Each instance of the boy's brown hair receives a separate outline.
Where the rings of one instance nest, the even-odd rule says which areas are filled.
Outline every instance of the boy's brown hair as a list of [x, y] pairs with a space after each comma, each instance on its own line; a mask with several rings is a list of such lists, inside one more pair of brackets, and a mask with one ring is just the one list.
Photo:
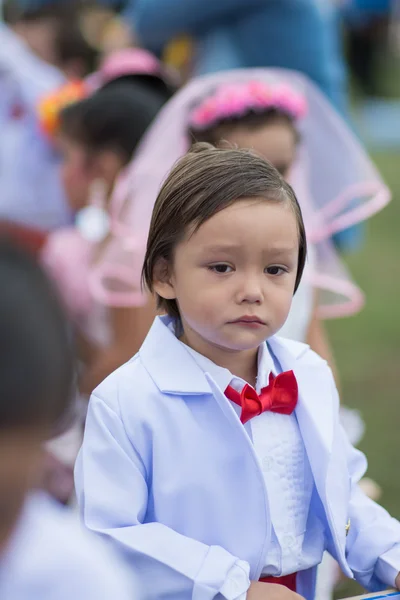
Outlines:
[[[229, 148], [216, 148], [206, 143], [200, 143], [193, 146], [190, 152], [178, 161], [163, 185], [156, 200], [152, 215], [142, 276], [145, 285], [149, 291], [154, 292], [153, 282], [154, 270], [159, 261], [163, 260], [170, 265], [173, 261], [174, 249], [184, 238], [187, 233], [193, 234], [201, 225], [215, 214], [239, 200], [247, 198], [264, 198], [269, 202], [288, 202], [293, 209], [298, 223], [299, 239], [299, 253], [295, 292], [299, 286], [304, 268], [307, 250], [305, 229], [299, 203], [292, 189], [275, 168], [260, 156], [248, 150]], [[179, 318], [179, 310], [175, 300], [167, 300], [157, 295], [157, 305], [171, 316]]]

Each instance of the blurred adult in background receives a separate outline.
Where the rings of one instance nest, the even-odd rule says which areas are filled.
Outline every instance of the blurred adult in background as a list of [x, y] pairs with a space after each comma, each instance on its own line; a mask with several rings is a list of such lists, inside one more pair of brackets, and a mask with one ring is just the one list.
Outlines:
[[4, 18], [7, 24], [0, 24], [0, 121], [2, 125], [2, 135], [0, 141], [0, 184], [2, 191], [0, 202], [0, 219], [45, 231], [70, 223], [71, 217], [59, 176], [59, 157], [40, 128], [37, 113], [41, 97], [57, 88], [68, 79], [75, 79], [91, 72], [96, 64], [97, 52], [86, 40], [80, 28], [80, 7], [74, 0], [50, 1], [44, 6], [26, 6], [18, 0], [6, 0], [3, 7]]
[[70, 211], [67, 205], [59, 176], [59, 159], [40, 129], [37, 114], [37, 108], [40, 98], [58, 87], [66, 80], [64, 74], [58, 69], [36, 56], [23, 39], [7, 26], [0, 23], [0, 122], [2, 129], [0, 140], [0, 219], [14, 222], [46, 231], [69, 223], [71, 219]]
[[299, 71], [309, 76], [323, 91], [340, 112], [346, 112], [346, 80], [337, 21], [337, 7], [331, 0], [232, 0], [157, 0], [131, 0], [127, 6], [125, 14], [131, 21], [141, 43], [152, 51], [160, 53], [173, 38], [187, 33], [195, 40], [195, 53], [193, 67], [193, 74], [201, 74], [236, 68], [257, 67], [281, 67]]

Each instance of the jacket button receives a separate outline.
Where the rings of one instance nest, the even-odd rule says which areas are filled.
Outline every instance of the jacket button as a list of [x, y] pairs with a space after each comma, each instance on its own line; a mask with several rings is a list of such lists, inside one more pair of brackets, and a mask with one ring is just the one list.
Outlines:
[[345, 529], [346, 533], [346, 537], [347, 537], [350, 531], [351, 525], [351, 519], [349, 519], [346, 525]]

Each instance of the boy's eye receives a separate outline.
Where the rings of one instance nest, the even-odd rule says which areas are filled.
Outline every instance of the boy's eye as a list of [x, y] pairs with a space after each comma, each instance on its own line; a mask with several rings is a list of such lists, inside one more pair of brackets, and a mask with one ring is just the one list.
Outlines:
[[208, 268], [212, 271], [219, 274], [225, 274], [230, 272], [234, 270], [228, 265], [223, 263], [219, 263], [219, 264], [212, 265]]
[[275, 265], [268, 267], [266, 270], [267, 273], [274, 276], [278, 276], [288, 271], [285, 268]]

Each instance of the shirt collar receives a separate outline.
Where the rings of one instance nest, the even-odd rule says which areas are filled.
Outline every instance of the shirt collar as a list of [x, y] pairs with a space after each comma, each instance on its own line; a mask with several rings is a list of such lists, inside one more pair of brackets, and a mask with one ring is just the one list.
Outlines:
[[[240, 392], [247, 382], [240, 378], [235, 376], [227, 369], [218, 365], [203, 355], [194, 350], [182, 342], [179, 342], [193, 358], [202, 371], [209, 374], [217, 384], [219, 388], [223, 391], [230, 385]], [[256, 391], [260, 393], [262, 388], [266, 387], [269, 382], [269, 375], [272, 370], [273, 373], [274, 364], [266, 343], [260, 345], [258, 352], [258, 367], [256, 387]], [[181, 335], [175, 332], [175, 325], [173, 322], [168, 325], [175, 335]]]

